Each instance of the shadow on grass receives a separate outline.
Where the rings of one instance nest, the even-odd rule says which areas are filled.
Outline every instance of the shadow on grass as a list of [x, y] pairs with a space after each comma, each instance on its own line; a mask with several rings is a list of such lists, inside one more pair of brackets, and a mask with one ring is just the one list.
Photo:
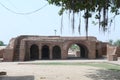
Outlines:
[[0, 76], [0, 80], [34, 80], [34, 76]]
[[97, 70], [95, 73], [87, 75], [85, 75], [93, 80], [120, 80], [120, 70], [115, 69], [111, 69], [107, 70], [101, 69], [102, 70]]

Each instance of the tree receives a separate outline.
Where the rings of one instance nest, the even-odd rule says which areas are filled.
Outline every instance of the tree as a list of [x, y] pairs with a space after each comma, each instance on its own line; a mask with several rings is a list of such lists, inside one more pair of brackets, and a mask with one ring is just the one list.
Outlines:
[[73, 44], [70, 48], [72, 51], [76, 51], [80, 50], [79, 46], [77, 44]]
[[[84, 12], [83, 17], [85, 20], [85, 24], [86, 34], [88, 37], [88, 28], [89, 18], [94, 17], [95, 18], [97, 22], [93, 22], [95, 23], [99, 23], [99, 27], [102, 31], [106, 32], [104, 31], [107, 31], [108, 27], [108, 23], [110, 23], [110, 25], [113, 21], [116, 15], [119, 15], [120, 1], [120, 0], [46, 0], [50, 3], [48, 4], [51, 4], [61, 7], [61, 10], [59, 11], [59, 15], [62, 15], [65, 11], [69, 12], [69, 16], [72, 17], [72, 28], [74, 33], [74, 28], [75, 24], [74, 26], [75, 20], [75, 14], [81, 14], [81, 12]], [[81, 20], [81, 16], [79, 16], [80, 20], [79, 18], [79, 22], [78, 31], [80, 32], [81, 23], [80, 18]], [[108, 12], [113, 13], [113, 17], [111, 18], [110, 18], [108, 13], [110, 13]], [[93, 12], [96, 15], [94, 16], [93, 16]]]
[[113, 45], [113, 40], [109, 40], [109, 42], [108, 40], [109, 44]]
[[115, 47], [116, 46], [120, 46], [120, 40], [118, 40], [114, 42]]
[[109, 44], [116, 46], [120, 46], [120, 40], [118, 40], [114, 42], [113, 40], [109, 40]]
[[0, 46], [4, 46], [4, 45], [3, 41], [0, 41]]

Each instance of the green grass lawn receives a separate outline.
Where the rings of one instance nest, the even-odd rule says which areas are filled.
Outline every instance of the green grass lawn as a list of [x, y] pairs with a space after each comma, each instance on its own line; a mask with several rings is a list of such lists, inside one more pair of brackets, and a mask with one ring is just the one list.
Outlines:
[[120, 71], [120, 65], [113, 64], [104, 62], [97, 62], [99, 63], [95, 62], [87, 62], [83, 63], [79, 62], [44, 62], [46, 63], [42, 62], [44, 63], [18, 63], [21, 64], [25, 64], [38, 65], [55, 65], [55, 66], [59, 65], [63, 65], [76, 66], [89, 66], [102, 68], [110, 70], [113, 70]]

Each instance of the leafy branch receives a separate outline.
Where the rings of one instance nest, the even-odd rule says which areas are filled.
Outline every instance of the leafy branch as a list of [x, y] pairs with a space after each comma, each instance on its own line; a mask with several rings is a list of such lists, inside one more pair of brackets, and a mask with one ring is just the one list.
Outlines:
[[[120, 0], [46, 0], [50, 3], [49, 4], [55, 5], [61, 7], [61, 10], [59, 11], [59, 15], [63, 15], [64, 12], [67, 11], [70, 13], [68, 14], [72, 14], [72, 28], [74, 33], [74, 29], [75, 25], [74, 26], [75, 20], [75, 16], [73, 15], [78, 14], [79, 14], [83, 11], [84, 12], [83, 17], [85, 20], [85, 24], [86, 34], [88, 37], [89, 18], [93, 17], [93, 13], [95, 13], [96, 14], [94, 18], [97, 20], [98, 20], [99, 25], [99, 29], [100, 28], [105, 32], [107, 30], [108, 26], [108, 24], [110, 21], [111, 24], [113, 19], [111, 19], [109, 22], [109, 15], [108, 13], [111, 12], [109, 13], [113, 13], [114, 17], [115, 16], [120, 14], [119, 11], [120, 6], [119, 3], [120, 5]], [[80, 25], [79, 24], [78, 29], [80, 29]], [[81, 31], [79, 30], [78, 30], [79, 32]], [[81, 17], [80, 15], [79, 17]], [[81, 22], [80, 20], [79, 22]]]

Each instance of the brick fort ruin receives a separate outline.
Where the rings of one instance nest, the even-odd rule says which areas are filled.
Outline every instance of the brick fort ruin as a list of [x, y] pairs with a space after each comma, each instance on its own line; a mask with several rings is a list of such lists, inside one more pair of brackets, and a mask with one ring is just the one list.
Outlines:
[[56, 59], [68, 59], [68, 51], [72, 44], [77, 44], [79, 46], [80, 50], [78, 54], [77, 53], [77, 58], [83, 58], [94, 59], [99, 58], [103, 55], [106, 55], [107, 45], [106, 45], [107, 43], [99, 41], [94, 37], [88, 37], [86, 40], [86, 37], [68, 37], [52, 36], [34, 36], [22, 35], [24, 36], [20, 36], [11, 39], [9, 44], [5, 49], [5, 51], [3, 55], [4, 61], [23, 61], [34, 60], [51, 59], [49, 60]]

